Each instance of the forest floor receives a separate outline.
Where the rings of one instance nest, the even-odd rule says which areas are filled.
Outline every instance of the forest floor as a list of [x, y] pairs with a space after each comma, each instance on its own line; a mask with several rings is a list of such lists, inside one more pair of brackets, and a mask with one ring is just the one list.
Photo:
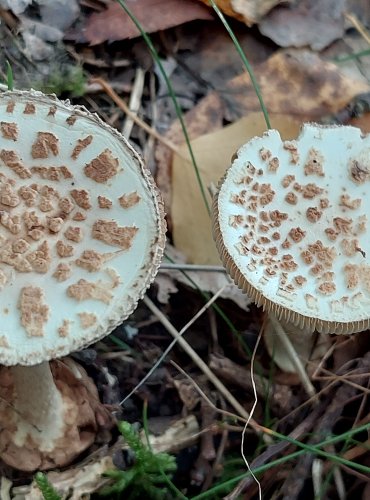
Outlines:
[[[370, 499], [369, 331], [353, 335], [291, 335], [290, 340], [304, 373], [299, 372], [279, 338], [266, 332], [265, 314], [225, 276], [212, 237], [212, 230], [178, 115], [180, 109], [208, 200], [236, 150], [249, 139], [266, 131], [266, 124], [256, 92], [236, 48], [214, 9], [197, 0], [128, 0], [126, 4], [150, 36], [158, 61], [120, 3], [108, 0], [0, 1], [1, 79], [6, 89], [8, 60], [16, 89], [38, 89], [86, 107], [125, 135], [144, 158], [163, 195], [167, 212], [168, 240], [164, 263], [147, 295], [132, 316], [99, 343], [70, 356], [85, 368], [98, 390], [101, 402], [110, 417], [101, 419], [94, 445], [73, 463], [47, 475], [62, 499], [101, 498], [123, 498], [252, 499], [256, 498], [307, 499]], [[218, 2], [229, 9], [226, 18], [251, 65], [272, 125], [287, 139], [295, 139], [303, 122], [352, 125], [370, 133], [370, 8], [367, 2], [298, 0], [281, 5], [277, 2], [237, 1]], [[130, 422], [138, 432], [146, 428], [153, 452], [165, 452], [176, 458], [176, 471], [158, 470], [148, 491], [140, 475], [127, 479], [137, 459], [115, 424], [120, 421]], [[0, 499], [42, 499], [31, 474], [15, 471], [2, 464]], [[181, 267], [186, 263], [196, 265], [192, 270]]]

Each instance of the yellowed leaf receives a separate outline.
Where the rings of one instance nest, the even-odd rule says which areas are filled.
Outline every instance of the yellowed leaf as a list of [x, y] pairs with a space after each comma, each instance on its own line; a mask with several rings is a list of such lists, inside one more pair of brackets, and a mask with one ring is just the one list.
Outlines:
[[[223, 106], [220, 98], [217, 93], [213, 92], [198, 106], [196, 106], [185, 115], [184, 119], [188, 135], [191, 140], [218, 129], [222, 128], [223, 116]], [[172, 175], [171, 168], [173, 156], [172, 152], [167, 146], [162, 143], [158, 143], [155, 154], [157, 163], [156, 182], [161, 192], [167, 212], [167, 221], [169, 230], [172, 231], [172, 220], [170, 212], [172, 197]], [[184, 134], [179, 120], [175, 120], [165, 135], [165, 137], [177, 146], [181, 145], [184, 141]]]
[[[271, 114], [283, 114], [293, 116], [298, 122], [311, 121], [319, 121], [324, 116], [335, 114], [347, 106], [355, 96], [369, 91], [369, 84], [345, 75], [335, 64], [322, 60], [318, 55], [306, 50], [284, 50], [276, 53], [266, 61], [255, 68], [255, 75], [259, 83], [262, 95], [267, 108]], [[192, 139], [221, 128], [223, 118], [232, 123], [242, 116], [249, 116], [251, 112], [260, 111], [260, 104], [248, 75], [244, 73], [226, 82], [224, 92], [212, 91], [202, 99], [184, 117], [189, 134]], [[172, 152], [164, 145], [159, 144], [156, 151], [157, 167], [157, 183], [163, 195], [168, 216], [169, 229], [172, 230], [171, 198], [172, 194], [171, 164]], [[177, 145], [184, 142], [182, 131], [179, 121], [176, 119], [165, 136]]]
[[[244, 22], [249, 26], [259, 22], [273, 7], [281, 3], [281, 0], [215, 0], [215, 2], [222, 12], [239, 20]], [[209, 4], [209, 0], [200, 0], [204, 3]]]
[[[185, 254], [189, 262], [201, 264], [218, 264], [220, 260], [212, 238], [211, 223], [202, 198], [186, 145], [182, 145], [178, 154], [174, 156], [172, 179], [172, 201], [171, 210], [173, 226], [173, 235], [175, 246]], [[230, 164], [232, 156], [239, 147], [255, 136], [260, 135], [267, 129], [261, 113], [250, 113], [248, 116], [222, 129], [200, 137], [191, 142], [205, 187], [209, 187], [212, 183], [216, 185]], [[300, 126], [299, 122], [286, 115], [271, 115], [271, 126], [278, 129], [284, 139], [291, 139], [297, 136]], [[209, 204], [211, 200], [209, 196]]]

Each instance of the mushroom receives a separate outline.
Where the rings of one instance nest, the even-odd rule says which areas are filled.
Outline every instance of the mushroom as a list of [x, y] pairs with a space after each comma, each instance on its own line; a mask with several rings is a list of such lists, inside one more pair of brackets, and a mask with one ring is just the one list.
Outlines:
[[221, 182], [213, 206], [214, 238], [223, 263], [236, 284], [260, 306], [285, 324], [310, 332], [348, 334], [364, 330], [370, 326], [370, 245], [368, 221], [370, 210], [370, 135], [363, 136], [358, 128], [346, 126], [324, 126], [306, 123], [296, 141], [283, 141], [276, 130], [270, 130], [261, 137], [256, 137], [242, 147]]
[[[0, 363], [9, 367], [1, 379], [0, 436], [1, 458], [12, 466], [25, 469], [43, 469], [67, 464], [90, 443], [84, 443], [72, 415], [80, 412], [72, 390], [67, 392], [56, 386], [48, 361], [69, 354], [103, 338], [132, 313], [156, 274], [163, 252], [165, 240], [165, 226], [163, 204], [150, 174], [135, 151], [119, 133], [83, 108], [33, 90], [0, 93], [0, 320]], [[27, 465], [27, 456], [34, 449], [38, 450], [40, 463]], [[66, 446], [66, 435], [77, 442]]]

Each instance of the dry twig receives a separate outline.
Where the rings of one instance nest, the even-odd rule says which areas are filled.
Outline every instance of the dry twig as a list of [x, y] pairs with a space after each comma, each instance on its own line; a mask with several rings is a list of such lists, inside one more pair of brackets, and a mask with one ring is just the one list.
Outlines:
[[123, 99], [121, 99], [118, 95], [106, 81], [102, 78], [92, 78], [89, 83], [99, 84], [102, 88], [123, 112], [132, 119], [133, 122], [135, 123], [149, 134], [154, 137], [174, 152], [178, 154], [178, 147], [172, 142], [165, 138], [154, 129], [148, 125], [142, 120], [133, 112], [130, 109]]

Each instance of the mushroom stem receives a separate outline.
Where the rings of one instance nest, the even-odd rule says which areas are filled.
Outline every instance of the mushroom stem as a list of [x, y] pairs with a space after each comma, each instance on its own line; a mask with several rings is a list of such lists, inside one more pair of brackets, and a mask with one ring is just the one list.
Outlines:
[[64, 427], [64, 414], [65, 410], [62, 396], [56, 386], [50, 369], [49, 362], [45, 362], [38, 365], [32, 366], [22, 366], [18, 365], [11, 368], [11, 372], [14, 380], [14, 390], [15, 396], [14, 407], [17, 414], [18, 423], [18, 429], [14, 441], [17, 446], [22, 446], [29, 435], [39, 444], [42, 451], [48, 451], [54, 447], [54, 441], [63, 435]]
[[316, 391], [309, 378], [301, 360], [287, 334], [289, 327], [291, 331], [293, 327], [296, 333], [298, 331], [303, 335], [312, 334], [311, 329], [307, 328], [299, 328], [298, 326], [294, 326], [289, 323], [282, 324], [273, 314], [269, 314], [269, 320], [273, 327], [281, 342], [284, 346], [287, 354], [291, 362], [295, 368], [307, 393], [311, 397], [316, 396]]

